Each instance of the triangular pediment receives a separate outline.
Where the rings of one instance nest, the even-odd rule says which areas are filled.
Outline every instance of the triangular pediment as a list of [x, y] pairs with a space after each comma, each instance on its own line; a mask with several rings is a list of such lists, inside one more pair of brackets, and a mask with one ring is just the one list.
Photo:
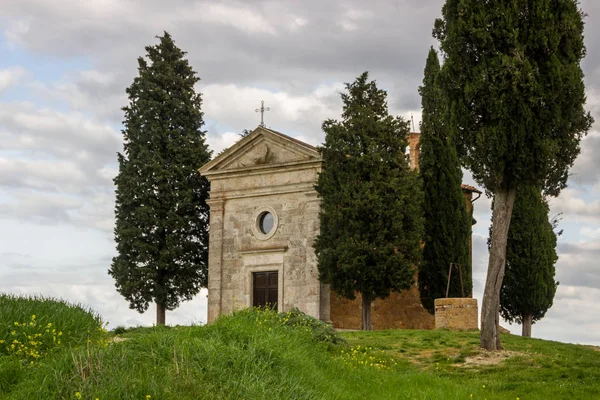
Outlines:
[[310, 161], [316, 161], [322, 159], [315, 147], [303, 142], [267, 128], [257, 127], [256, 129], [230, 147], [199, 169], [200, 173], [204, 175], [232, 170], [260, 168], [268, 166], [279, 166]]

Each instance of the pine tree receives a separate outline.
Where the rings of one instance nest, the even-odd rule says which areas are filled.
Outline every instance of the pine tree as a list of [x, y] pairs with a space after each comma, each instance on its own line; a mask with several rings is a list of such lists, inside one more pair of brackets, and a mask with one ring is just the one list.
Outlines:
[[566, 185], [569, 170], [580, 151], [580, 139], [590, 128], [592, 121], [590, 114], [584, 110], [585, 90], [580, 63], [585, 54], [583, 35], [583, 15], [577, 0], [516, 0], [510, 1], [446, 0], [442, 10], [442, 18], [435, 21], [434, 35], [440, 42], [444, 57], [440, 82], [451, 113], [447, 119], [464, 166], [470, 169], [475, 179], [494, 198], [493, 221], [494, 228], [481, 313], [481, 346], [489, 350], [502, 349], [498, 332], [500, 295], [504, 273], [507, 240], [517, 185], [539, 186], [547, 195], [558, 195]]
[[437, 52], [431, 47], [427, 60], [424, 75], [423, 86], [419, 88], [422, 99], [422, 117], [420, 141], [421, 148], [420, 159], [420, 172], [423, 183], [424, 193], [425, 241], [423, 251], [423, 261], [419, 270], [419, 287], [422, 304], [430, 313], [434, 313], [434, 300], [446, 296], [450, 263], [458, 264], [462, 270], [462, 285], [459, 273], [452, 273], [448, 297], [462, 297], [464, 288], [464, 296], [470, 294], [472, 289], [470, 257], [470, 243], [471, 217], [467, 212], [464, 195], [461, 188], [462, 172], [455, 148], [449, 136], [450, 131], [444, 121], [445, 103], [437, 81], [440, 69]]
[[552, 306], [557, 284], [554, 279], [555, 273], [555, 264], [558, 259], [556, 251], [557, 236], [548, 217], [549, 208], [539, 189], [534, 187], [518, 186], [510, 229], [508, 236], [506, 260], [506, 271], [502, 286], [500, 300], [500, 311], [503, 318], [510, 322], [516, 321], [522, 325], [522, 335], [530, 338], [532, 324], [544, 317], [548, 309]]
[[118, 153], [119, 172], [114, 180], [116, 187], [116, 221], [115, 236], [118, 254], [113, 260], [109, 273], [114, 279], [118, 291], [130, 304], [130, 308], [144, 313], [154, 301], [157, 308], [157, 324], [165, 324], [165, 310], [173, 310], [184, 300], [191, 300], [207, 282], [208, 212], [207, 199], [209, 186], [208, 181], [197, 173], [197, 169], [210, 160], [211, 154], [205, 142], [201, 95], [195, 92], [194, 86], [199, 80], [185, 57], [185, 53], [177, 47], [166, 31], [157, 45], [146, 47], [148, 61], [142, 57], [138, 58], [138, 75], [126, 91], [129, 96], [129, 103], [124, 109], [124, 154]]
[[363, 330], [371, 329], [371, 302], [378, 298], [385, 298], [393, 291], [401, 291], [411, 286], [421, 254], [420, 247], [423, 231], [421, 186], [416, 172], [411, 171], [404, 155], [409, 131], [408, 122], [399, 117], [390, 116], [387, 107], [386, 92], [377, 88], [375, 81], [368, 82], [368, 73], [364, 72], [353, 84], [346, 84], [347, 93], [342, 94], [343, 107], [342, 120], [326, 120], [322, 127], [325, 134], [325, 144], [320, 149], [325, 166], [319, 177], [316, 189], [322, 201], [320, 217], [320, 233], [314, 244], [317, 256], [320, 279], [339, 295], [349, 299], [355, 299], [358, 292], [362, 297]]

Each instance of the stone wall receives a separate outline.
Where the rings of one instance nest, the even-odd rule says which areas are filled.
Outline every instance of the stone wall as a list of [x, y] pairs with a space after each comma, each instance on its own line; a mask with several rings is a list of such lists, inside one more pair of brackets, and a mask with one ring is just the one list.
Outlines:
[[[415, 283], [409, 290], [399, 293], [393, 293], [385, 300], [378, 299], [372, 303], [372, 314], [371, 316], [372, 328], [376, 330], [385, 329], [433, 329], [435, 325], [434, 320], [434, 316], [428, 313], [422, 306], [420, 301], [418, 288]], [[348, 300], [337, 296], [332, 292], [331, 294], [330, 317], [334, 327], [340, 329], [361, 329], [362, 309], [361, 298], [360, 293], [355, 300]]]
[[420, 151], [420, 133], [416, 132], [411, 132], [408, 137], [408, 143], [410, 150], [409, 162], [411, 169], [419, 169]]
[[477, 300], [472, 298], [441, 298], [434, 301], [435, 309], [435, 328], [444, 328], [452, 330], [478, 330], [478, 311]]
[[[236, 308], [244, 308], [252, 305], [252, 273], [262, 271], [279, 271], [279, 310], [284, 312], [295, 306], [310, 315], [319, 318], [319, 289], [318, 272], [314, 252], [310, 251], [318, 229], [318, 203], [315, 196], [311, 198], [304, 193], [295, 193], [283, 194], [279, 193], [258, 198], [252, 197], [228, 200], [225, 206], [223, 236], [223, 259], [221, 293], [222, 304], [221, 313], [229, 313]], [[267, 209], [277, 215], [276, 233], [267, 240], [259, 239], [253, 230], [259, 213]]]
[[[235, 310], [253, 306], [253, 272], [278, 271], [278, 311], [286, 311], [294, 307], [316, 318], [328, 317], [328, 308], [322, 301], [321, 291], [324, 289], [319, 281], [315, 255], [312, 246], [319, 229], [319, 203], [314, 185], [322, 165], [317, 151], [311, 146], [299, 143], [285, 136], [259, 127], [250, 135], [227, 150], [200, 170], [211, 182], [210, 201], [210, 225], [208, 291], [208, 323], [220, 315], [230, 313]], [[264, 211], [274, 215], [274, 229], [265, 235], [259, 231], [257, 222]]]

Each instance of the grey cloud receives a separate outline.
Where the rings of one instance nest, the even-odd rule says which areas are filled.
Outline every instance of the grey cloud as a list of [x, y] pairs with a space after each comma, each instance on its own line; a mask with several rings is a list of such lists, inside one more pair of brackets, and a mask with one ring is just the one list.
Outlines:
[[3, 104], [0, 108], [0, 139], [2, 146], [0, 153], [0, 188], [4, 188], [4, 195], [0, 201], [0, 216], [12, 219], [34, 221], [43, 224], [66, 223], [91, 226], [106, 230], [112, 229], [112, 207], [114, 203], [114, 191], [112, 179], [116, 173], [116, 154], [122, 145], [117, 133], [103, 122], [91, 120], [80, 113], [41, 108], [28, 103], [16, 102]]
[[[600, 150], [600, 132], [594, 131], [582, 140], [581, 145], [581, 153], [576, 161], [574, 166], [570, 173], [570, 181], [580, 184], [592, 184], [600, 182], [600, 157], [598, 157]], [[595, 118], [600, 122], [600, 112]], [[600, 102], [599, 100], [598, 106], [600, 106]]]
[[40, 109], [28, 103], [16, 102], [14, 103], [3, 103], [0, 109], [0, 138], [3, 144], [3, 150], [19, 151], [33, 155], [40, 153], [56, 157], [68, 159], [77, 162], [83, 167], [90, 164], [103, 164], [115, 161], [115, 154], [120, 148], [121, 142], [117, 133], [112, 128], [101, 122], [88, 119], [82, 114], [71, 112], [67, 113], [49, 109]]
[[102, 73], [96, 70], [88, 70], [65, 76], [62, 82], [57, 82], [50, 84], [39, 82], [31, 83], [30, 87], [52, 101], [64, 101], [74, 110], [84, 112], [92, 112], [96, 118], [117, 125], [123, 121], [123, 113], [121, 108], [127, 104], [125, 89], [131, 82], [127, 83], [131, 75], [118, 71], [111, 73]]
[[549, 201], [551, 215], [556, 215], [562, 212], [562, 216], [566, 221], [584, 222], [582, 223], [596, 222], [600, 221], [600, 200], [585, 201], [582, 197], [586, 194], [587, 190], [583, 191], [571, 188], [567, 188], [556, 198], [551, 198]]
[[83, 194], [79, 192], [71, 193], [55, 193], [26, 189], [14, 189], [10, 191], [6, 200], [0, 200], [0, 219], [8, 219], [31, 222], [43, 225], [68, 224], [83, 227], [99, 229], [108, 232], [112, 232], [114, 225], [114, 193], [110, 187], [110, 191], [99, 190], [95, 191], [89, 190]]
[[67, 196], [53, 195], [31, 191], [19, 191], [12, 194], [12, 200], [0, 202], [0, 218], [32, 221], [42, 224], [46, 224], [67, 223], [71, 222], [73, 217], [70, 213], [82, 206], [82, 199], [77, 199]]
[[53, 192], [60, 191], [61, 187], [71, 191], [78, 192], [82, 186], [89, 183], [88, 177], [77, 165], [69, 161], [57, 160], [37, 160], [15, 159], [2, 158], [0, 155], [0, 185], [15, 188], [22, 188], [22, 187], [45, 190]]
[[[103, 85], [98, 93], [90, 82], [75, 82], [81, 92], [93, 97], [113, 98], [122, 93], [135, 74], [136, 58], [144, 54], [143, 47], [155, 42], [154, 35], [170, 30], [179, 45], [187, 51], [191, 63], [199, 72], [203, 85], [231, 82], [239, 86], [254, 84], [285, 91], [293, 95], [304, 94], [316, 84], [325, 81], [349, 82], [366, 69], [372, 72], [372, 77], [387, 83], [391, 102], [402, 108], [420, 109], [416, 90], [421, 78], [428, 47], [432, 44], [431, 27], [441, 5], [411, 1], [399, 2], [348, 2], [340, 4], [316, 1], [293, 3], [254, 2], [251, 6], [241, 2], [227, 3], [232, 9], [250, 10], [273, 26], [275, 34], [248, 31], [216, 20], [208, 21], [202, 18], [208, 7], [225, 3], [203, 2], [174, 2], [172, 7], [160, 10], [160, 18], [155, 13], [160, 2], [126, 3], [113, 13], [59, 2], [52, 5], [40, 1], [30, 0], [12, 4], [7, 13], [24, 19], [26, 27], [13, 35], [20, 44], [34, 51], [89, 58], [97, 68], [114, 73], [116, 77], [112, 85]], [[353, 19], [356, 30], [347, 32], [337, 23], [353, 13], [360, 16]], [[295, 29], [289, 29], [296, 17], [307, 23]], [[83, 18], [87, 21], [85, 26], [75, 22]]]
[[600, 241], [576, 242], [559, 243], [557, 249], [559, 259], [556, 265], [556, 279], [562, 284], [570, 286], [600, 289], [600, 270], [596, 261], [600, 258]]

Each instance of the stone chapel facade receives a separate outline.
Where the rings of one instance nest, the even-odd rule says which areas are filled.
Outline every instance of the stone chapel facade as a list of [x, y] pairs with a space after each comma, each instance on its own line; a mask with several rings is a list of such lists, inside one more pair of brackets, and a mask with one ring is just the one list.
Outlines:
[[[360, 297], [353, 301], [337, 297], [318, 278], [317, 260], [312, 246], [319, 232], [319, 200], [314, 187], [322, 167], [322, 158], [315, 147], [270, 129], [260, 126], [198, 170], [210, 181], [210, 227], [208, 281], [208, 322], [237, 309], [268, 304], [276, 305], [278, 311], [287, 311], [294, 307], [316, 318], [333, 323], [336, 328], [361, 329], [361, 306]], [[394, 293], [386, 300], [376, 300], [372, 305], [372, 329], [403, 328], [416, 328], [425, 329], [434, 327], [434, 317], [421, 306], [417, 284], [400, 294]], [[419, 133], [411, 133], [409, 140], [411, 168], [418, 168]], [[476, 188], [462, 185], [468, 207], [472, 207], [472, 193], [480, 193]]]

